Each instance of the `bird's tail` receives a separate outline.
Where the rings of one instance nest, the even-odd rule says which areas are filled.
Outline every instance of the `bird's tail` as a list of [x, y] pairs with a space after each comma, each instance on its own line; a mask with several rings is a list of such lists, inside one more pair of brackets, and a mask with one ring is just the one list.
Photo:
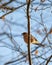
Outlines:
[[33, 43], [36, 45], [44, 47], [46, 45], [39, 43]]

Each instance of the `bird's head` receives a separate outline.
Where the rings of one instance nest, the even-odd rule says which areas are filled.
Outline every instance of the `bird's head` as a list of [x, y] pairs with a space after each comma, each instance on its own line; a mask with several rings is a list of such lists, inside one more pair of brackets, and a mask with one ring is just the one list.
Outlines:
[[28, 33], [24, 32], [21, 34], [24, 35]]

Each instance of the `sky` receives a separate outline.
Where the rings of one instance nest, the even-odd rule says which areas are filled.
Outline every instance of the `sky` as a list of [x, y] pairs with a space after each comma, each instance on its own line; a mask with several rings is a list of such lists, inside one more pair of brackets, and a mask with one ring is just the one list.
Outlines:
[[[12, 13], [11, 13], [6, 16], [5, 15], [5, 20], [0, 19], [0, 33], [6, 31], [4, 32], [10, 33], [10, 29], [11, 27], [11, 33], [14, 35], [21, 35], [23, 31], [24, 32], [27, 32], [27, 23], [26, 12], [25, 14], [26, 10], [25, 9], [26, 7], [20, 9], [18, 9]], [[39, 22], [41, 22], [41, 19], [40, 14], [42, 13], [43, 20], [44, 24], [47, 28], [48, 32], [49, 30], [52, 26], [52, 15], [51, 10], [52, 12], [52, 8], [50, 5], [50, 8], [48, 8], [42, 11], [40, 10], [36, 12], [33, 10], [30, 14], [34, 20], [31, 20], [31, 34], [38, 39], [39, 42], [41, 42], [45, 35], [41, 35], [37, 34], [36, 30], [43, 30], [44, 28], [35, 21], [36, 20]], [[15, 52], [15, 51], [5, 47], [0, 47], [0, 65], [4, 65], [5, 62], [11, 60], [17, 56], [17, 52]], [[17, 37], [18, 36], [14, 37], [15, 41], [19, 44], [21, 48], [24, 52], [27, 51], [27, 46], [24, 41], [23, 38], [23, 36], [19, 36]], [[1, 46], [5, 45], [8, 46], [5, 44], [8, 44], [12, 46], [14, 45], [12, 44], [11, 43], [11, 42], [9, 38], [8, 39], [6, 35], [4, 36], [0, 36], [0, 40], [4, 38], [5, 38], [3, 41], [8, 43], [4, 44], [3, 44], [1, 40], [0, 45]], [[38, 49], [41, 54], [43, 52], [40, 52], [44, 50], [43, 49], [45, 50], [46, 51], [50, 50], [49, 49], [49, 47], [47, 50], [47, 48], [44, 49], [44, 48], [40, 48]], [[14, 2], [9, 5], [7, 5], [12, 7], [15, 6], [17, 7], [17, 4], [18, 3]], [[50, 56], [52, 52], [51, 50], [47, 55], [46, 53], [46, 56]], [[37, 6], [40, 8], [44, 7], [44, 6], [38, 6], [40, 5], [39, 4], [35, 6], [36, 7]], [[2, 11], [0, 14], [0, 16], [4, 14]], [[35, 46], [31, 45], [31, 49], [32, 48]], [[51, 35], [49, 38], [52, 40], [52, 39]], [[25, 2], [25, 0], [22, 0], [22, 2]], [[44, 42], [47, 43], [47, 40]], [[25, 65], [28, 65], [26, 62]], [[51, 63], [47, 64], [50, 65], [51, 65]], [[45, 3], [49, 3], [47, 2], [49, 1], [45, 2]], [[37, 2], [38, 2], [38, 0], [36, 0]], [[33, 4], [33, 8], [34, 8], [34, 6]], [[24, 63], [21, 64], [24, 65]], [[15, 24], [10, 24], [13, 23]], [[41, 1], [39, 0], [39, 1], [39, 2]], [[46, 7], [47, 7], [46, 5], [45, 8]], [[42, 34], [44, 34], [43, 32]], [[9, 27], [10, 25], [10, 28]]]

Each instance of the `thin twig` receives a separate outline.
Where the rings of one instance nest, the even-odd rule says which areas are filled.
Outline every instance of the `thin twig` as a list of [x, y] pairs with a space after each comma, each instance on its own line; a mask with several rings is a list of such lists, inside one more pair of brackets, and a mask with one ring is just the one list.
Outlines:
[[49, 65], [47, 64], [49, 63], [51, 58], [52, 58], [52, 54], [47, 61], [45, 65]]

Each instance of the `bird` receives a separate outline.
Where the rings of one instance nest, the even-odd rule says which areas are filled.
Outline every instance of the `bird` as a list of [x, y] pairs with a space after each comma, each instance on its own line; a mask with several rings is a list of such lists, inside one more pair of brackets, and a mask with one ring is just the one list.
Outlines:
[[[45, 45], [40, 44], [40, 43], [34, 36], [30, 34], [30, 44], [32, 44], [44, 46]], [[22, 35], [23, 35], [23, 39], [26, 44], [28, 44], [28, 33], [27, 32], [23, 32]]]

